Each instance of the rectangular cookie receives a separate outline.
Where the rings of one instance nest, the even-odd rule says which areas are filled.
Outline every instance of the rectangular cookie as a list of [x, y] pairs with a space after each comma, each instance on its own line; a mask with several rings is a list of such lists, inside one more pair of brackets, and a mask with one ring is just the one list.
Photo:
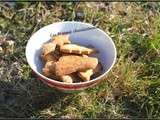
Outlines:
[[82, 46], [74, 44], [66, 44], [60, 47], [60, 51], [65, 53], [69, 53], [82, 54], [88, 54], [86, 55], [93, 53], [95, 53], [97, 51], [92, 48], [89, 48]]

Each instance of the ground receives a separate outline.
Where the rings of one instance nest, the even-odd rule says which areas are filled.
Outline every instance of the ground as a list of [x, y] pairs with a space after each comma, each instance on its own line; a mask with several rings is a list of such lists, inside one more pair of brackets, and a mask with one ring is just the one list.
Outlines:
[[[11, 118], [15, 117], [36, 118], [133, 118], [160, 118], [160, 68], [160, 3], [148, 2], [117, 2], [96, 3], [86, 2], [35, 2], [28, 3], [26, 2], [7, 3], [0, 3], [0, 83], [0, 118]], [[25, 56], [25, 47], [28, 40], [33, 33], [42, 27], [49, 24], [60, 21], [65, 21], [76, 20], [90, 23], [99, 27], [111, 36], [116, 45], [118, 54], [116, 64], [101, 83], [90, 89], [78, 93], [70, 94], [62, 93], [51, 88], [39, 81], [32, 73], [31, 69], [27, 63]]]

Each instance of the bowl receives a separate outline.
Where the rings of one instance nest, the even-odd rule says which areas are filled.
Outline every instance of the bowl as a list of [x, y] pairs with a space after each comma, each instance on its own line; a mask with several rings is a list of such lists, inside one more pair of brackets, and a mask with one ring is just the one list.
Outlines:
[[111, 69], [115, 63], [116, 59], [116, 48], [114, 43], [112, 40], [105, 32], [98, 28], [94, 29], [91, 29], [87, 31], [83, 31], [69, 34], [69, 37], [72, 43], [73, 43], [86, 46], [92, 46], [96, 48], [99, 52], [97, 56], [101, 63], [102, 63], [103, 69], [101, 75], [89, 81], [77, 83], [66, 83], [55, 80], [48, 78], [42, 74], [42, 69], [43, 65], [42, 61], [40, 57], [42, 44], [50, 40], [52, 35], [57, 33], [62, 32], [72, 31], [76, 29], [84, 29], [90, 27], [94, 27], [94, 26], [88, 23], [79, 22], [71, 21], [67, 21], [65, 22], [59, 22], [48, 25], [40, 29], [32, 35], [28, 41], [26, 48], [26, 55], [27, 61], [29, 65], [34, 72], [43, 83], [48, 85], [49, 86], [65, 92], [69, 92], [80, 91], [91, 87], [99, 83], [107, 74]]

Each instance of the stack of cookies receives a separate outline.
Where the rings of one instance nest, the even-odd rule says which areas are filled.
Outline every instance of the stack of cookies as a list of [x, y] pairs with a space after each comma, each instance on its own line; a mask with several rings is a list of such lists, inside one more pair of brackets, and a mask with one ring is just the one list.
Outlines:
[[54, 37], [53, 36], [52, 40], [47, 43], [43, 44], [42, 49], [41, 57], [44, 63], [44, 66], [42, 70], [44, 76], [49, 77], [49, 78], [63, 82], [70, 83], [80, 82], [92, 80], [91, 79], [92, 76], [100, 74], [100, 73], [102, 70], [102, 66], [96, 57], [90, 57], [98, 51], [93, 48], [89, 48], [84, 46], [81, 46], [76, 44], [72, 44], [70, 40], [68, 35], [59, 35]]

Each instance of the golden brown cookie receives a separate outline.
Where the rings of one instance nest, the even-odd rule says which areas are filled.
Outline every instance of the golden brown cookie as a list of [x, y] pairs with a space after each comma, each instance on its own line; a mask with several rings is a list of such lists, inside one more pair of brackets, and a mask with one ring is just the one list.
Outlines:
[[95, 69], [98, 63], [98, 59], [97, 58], [89, 57], [85, 57], [73, 55], [68, 55], [70, 56], [64, 56], [60, 57], [59, 61], [55, 63], [55, 73], [57, 76], [61, 76], [72, 73], [78, 71], [82, 71], [88, 69]]
[[61, 76], [61, 78], [62, 82], [69, 83], [73, 83], [73, 80], [71, 76], [69, 75], [63, 75], [65, 76]]
[[60, 35], [53, 37], [53, 38], [52, 42], [57, 45], [60, 46], [64, 46], [62, 45], [71, 43], [69, 39], [69, 35]]
[[72, 73], [68, 75], [61, 76], [60, 78], [62, 82], [73, 83], [81, 82], [82, 81], [80, 77], [78, 76], [76, 72], [74, 73]]
[[88, 54], [86, 55], [93, 53], [97, 51], [92, 48], [89, 48], [82, 46], [74, 44], [66, 44], [60, 47], [60, 51], [65, 53], [69, 53], [82, 54]]
[[56, 62], [58, 59], [54, 56], [52, 52], [50, 53], [49, 53], [45, 55], [41, 55], [41, 57], [44, 62], [51, 61]]
[[93, 69], [87, 69], [87, 70], [79, 72], [78, 73], [79, 77], [82, 78], [83, 81], [89, 81], [91, 76], [94, 74], [93, 71]]
[[69, 75], [65, 75], [61, 77], [61, 80], [66, 83], [73, 83], [73, 80], [71, 76]]
[[52, 75], [51, 71], [50, 70], [52, 66], [54, 63], [53, 61], [50, 61], [46, 62], [46, 63], [44, 67], [42, 70], [42, 74], [46, 76], [47, 77], [51, 77]]
[[59, 76], [58, 78], [54, 73], [54, 63], [56, 63], [52, 61], [48, 61], [48, 63], [47, 61], [43, 69], [42, 70], [42, 74], [47, 77], [55, 80], [59, 80]]
[[82, 78], [83, 81], [89, 81], [91, 77], [93, 74], [97, 74], [101, 72], [102, 68], [102, 66], [99, 62], [95, 69], [90, 69], [83, 71], [78, 72], [79, 77]]
[[42, 49], [42, 55], [46, 55], [50, 53], [50, 52], [54, 52], [55, 48], [56, 48], [56, 44], [49, 42], [51, 43], [47, 43], [43, 44]]

